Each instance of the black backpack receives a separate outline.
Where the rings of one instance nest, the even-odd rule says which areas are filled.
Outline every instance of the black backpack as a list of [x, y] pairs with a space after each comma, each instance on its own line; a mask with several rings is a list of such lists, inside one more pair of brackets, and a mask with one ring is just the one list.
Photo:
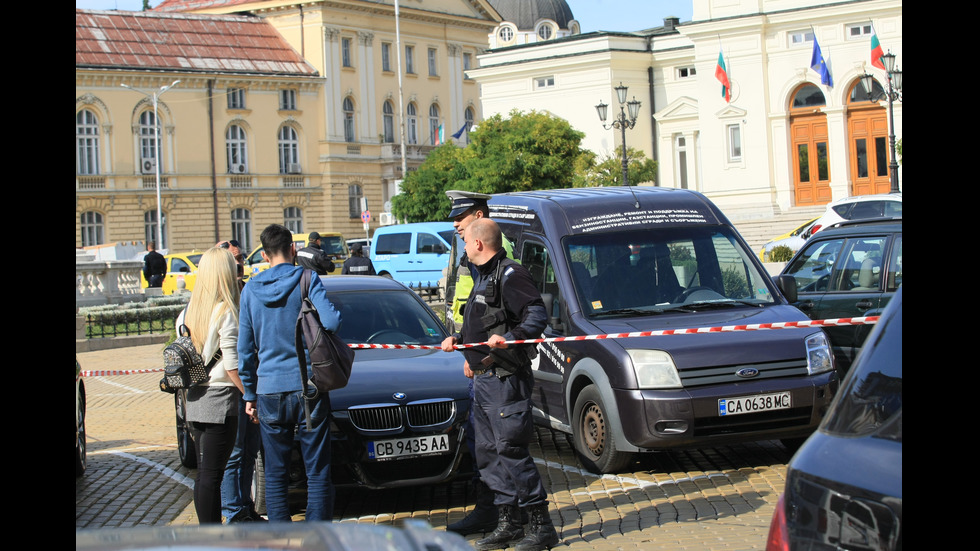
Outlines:
[[186, 325], [181, 324], [178, 330], [179, 335], [177, 339], [166, 347], [163, 352], [165, 374], [160, 383], [160, 389], [165, 392], [174, 393], [182, 389], [187, 389], [209, 380], [209, 374], [212, 367], [223, 357], [220, 347], [206, 365], [194, 346], [190, 336], [190, 332]]
[[[323, 328], [317, 310], [307, 295], [311, 283], [312, 271], [304, 268], [300, 282], [302, 301], [301, 309], [297, 320], [295, 336], [297, 353], [304, 383], [304, 390], [308, 395], [307, 386], [312, 384], [318, 392], [323, 393], [342, 388], [348, 384], [354, 358], [354, 351], [336, 334]], [[311, 374], [307, 380], [307, 368], [303, 343], [305, 339], [312, 363]]]

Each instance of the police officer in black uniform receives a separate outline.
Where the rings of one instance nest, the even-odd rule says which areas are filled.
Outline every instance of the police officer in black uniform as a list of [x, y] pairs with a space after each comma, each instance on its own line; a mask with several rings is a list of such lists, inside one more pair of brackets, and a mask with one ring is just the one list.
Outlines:
[[[462, 332], [447, 338], [442, 344], [443, 351], [452, 351], [457, 343], [487, 342], [484, 346], [463, 349], [463, 353], [474, 374], [474, 418], [477, 462], [481, 478], [494, 493], [494, 502], [498, 509], [498, 525], [492, 534], [476, 542], [477, 551], [504, 549], [515, 543], [517, 551], [537, 551], [551, 548], [560, 542], [548, 511], [547, 493], [529, 450], [533, 429], [530, 398], [534, 380], [530, 367], [535, 351], [534, 345], [509, 346], [505, 341], [539, 338], [546, 325], [547, 314], [540, 294], [529, 272], [519, 264], [506, 258], [499, 226], [490, 219], [483, 218], [473, 222], [465, 232], [466, 254], [476, 268], [473, 288], [465, 310]], [[527, 509], [530, 527], [526, 535], [521, 521], [519, 508]]]
[[144, 261], [143, 274], [148, 283], [148, 287], [155, 288], [161, 287], [166, 275], [167, 269], [167, 263], [165, 257], [156, 251], [155, 243], [151, 241], [147, 246], [148, 251], [144, 257]]
[[312, 270], [319, 275], [324, 275], [331, 273], [335, 270], [335, 265], [328, 255], [320, 248], [320, 236], [318, 232], [310, 232], [307, 246], [296, 252], [296, 263], [304, 268]]
[[355, 244], [351, 249], [351, 256], [344, 262], [341, 273], [343, 275], [349, 274], [354, 275], [377, 275], [374, 266], [370, 259], [363, 256], [363, 248], [361, 244]]

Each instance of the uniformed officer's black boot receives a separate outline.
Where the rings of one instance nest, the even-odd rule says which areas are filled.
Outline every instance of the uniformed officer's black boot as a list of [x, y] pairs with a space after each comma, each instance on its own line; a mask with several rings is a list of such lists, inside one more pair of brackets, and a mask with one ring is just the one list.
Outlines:
[[488, 551], [508, 548], [510, 544], [524, 537], [524, 532], [523, 527], [520, 523], [518, 508], [516, 505], [498, 505], [498, 523], [496, 529], [487, 537], [476, 542], [475, 547], [477, 551]]
[[498, 511], [494, 503], [494, 494], [480, 479], [475, 480], [476, 502], [474, 509], [465, 518], [446, 527], [447, 531], [454, 532], [464, 536], [475, 533], [484, 533], [493, 531], [498, 526]]
[[540, 551], [551, 548], [558, 544], [560, 540], [552, 522], [548, 509], [547, 503], [528, 507], [530, 524], [529, 524], [527, 536], [517, 543], [516, 547], [516, 551]]

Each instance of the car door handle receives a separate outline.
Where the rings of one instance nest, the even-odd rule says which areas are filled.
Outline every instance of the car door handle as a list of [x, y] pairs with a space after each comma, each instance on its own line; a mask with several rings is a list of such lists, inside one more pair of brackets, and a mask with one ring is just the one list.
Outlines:
[[799, 309], [803, 311], [810, 310], [814, 307], [814, 303], [813, 302], [808, 300], [809, 301], [803, 301], [799, 303], [798, 308]]
[[860, 310], [864, 311], [869, 309], [873, 307], [873, 303], [868, 300], [861, 300], [856, 303], [855, 307]]

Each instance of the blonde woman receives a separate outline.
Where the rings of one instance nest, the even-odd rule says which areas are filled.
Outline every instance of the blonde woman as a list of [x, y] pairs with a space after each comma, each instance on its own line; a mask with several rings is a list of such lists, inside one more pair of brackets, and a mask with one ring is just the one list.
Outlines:
[[243, 387], [238, 373], [239, 291], [236, 260], [229, 250], [215, 247], [205, 252], [198, 266], [197, 278], [190, 302], [177, 320], [178, 328], [182, 322], [189, 330], [193, 344], [207, 364], [219, 349], [223, 357], [211, 368], [209, 381], [187, 390], [187, 420], [191, 422], [191, 429], [198, 455], [198, 471], [194, 489], [195, 508], [201, 524], [221, 522], [221, 483], [223, 474], [236, 440], [239, 408]]

